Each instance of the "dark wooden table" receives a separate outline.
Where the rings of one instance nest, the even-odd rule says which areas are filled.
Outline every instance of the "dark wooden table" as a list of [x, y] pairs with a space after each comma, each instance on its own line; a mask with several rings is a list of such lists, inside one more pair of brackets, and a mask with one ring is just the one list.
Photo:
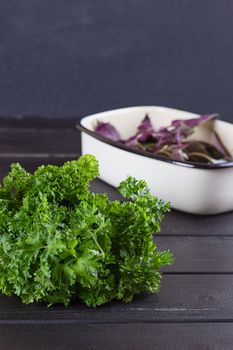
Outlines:
[[[23, 305], [18, 298], [0, 295], [0, 350], [63, 349], [107, 349], [180, 350], [216, 350], [233, 349], [233, 213], [210, 217], [194, 216], [174, 211], [164, 220], [161, 233], [154, 238], [160, 249], [170, 249], [174, 254], [176, 261], [174, 265], [164, 270], [161, 290], [159, 295], [140, 295], [131, 303], [112, 302], [107, 305], [93, 309], [87, 307], [77, 300], [70, 307], [56, 306], [48, 309], [44, 304]], [[33, 170], [41, 163], [61, 164], [68, 159], [75, 159], [80, 153], [80, 136], [73, 121], [43, 121], [35, 119], [2, 120], [0, 122], [0, 174], [2, 178], [8, 171], [10, 163], [18, 161], [29, 170]], [[108, 193], [109, 197], [116, 198], [116, 190], [97, 179], [92, 186], [95, 191]]]

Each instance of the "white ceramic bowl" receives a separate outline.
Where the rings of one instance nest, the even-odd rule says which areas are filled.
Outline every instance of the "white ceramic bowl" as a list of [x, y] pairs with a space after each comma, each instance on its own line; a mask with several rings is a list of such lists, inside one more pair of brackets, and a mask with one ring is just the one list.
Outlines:
[[[233, 162], [223, 163], [219, 165], [196, 164], [163, 159], [155, 155], [132, 149], [122, 144], [122, 145], [106, 139], [94, 132], [97, 121], [109, 122], [117, 128], [123, 138], [127, 138], [133, 135], [136, 131], [138, 126], [147, 113], [156, 129], [161, 126], [168, 126], [175, 119], [188, 119], [198, 117], [198, 115], [192, 113], [169, 108], [154, 106], [141, 106], [113, 110], [88, 116], [81, 120], [78, 127], [81, 131], [82, 139], [82, 154], [89, 153], [95, 155], [99, 161], [100, 167], [100, 178], [106, 182], [116, 187], [124, 179], [129, 175], [146, 181], [152, 193], [161, 198], [170, 202], [173, 208], [195, 214], [215, 214], [233, 210]], [[230, 154], [233, 156], [233, 124], [218, 120], [214, 120], [214, 127]], [[209, 141], [210, 136], [206, 127], [198, 133], [198, 139]]]

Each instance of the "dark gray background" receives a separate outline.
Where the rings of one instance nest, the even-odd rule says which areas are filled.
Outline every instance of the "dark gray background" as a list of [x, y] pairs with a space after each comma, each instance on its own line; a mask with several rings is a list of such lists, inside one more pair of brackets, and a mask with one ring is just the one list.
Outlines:
[[213, 112], [220, 112], [223, 119], [233, 120], [233, 106], [232, 102], [233, 82], [233, 0], [65, 0], [5, 0], [0, 2], [0, 115], [13, 115], [17, 114], [62, 117], [82, 116], [94, 112], [131, 105], [156, 104], [180, 108], [202, 113]]

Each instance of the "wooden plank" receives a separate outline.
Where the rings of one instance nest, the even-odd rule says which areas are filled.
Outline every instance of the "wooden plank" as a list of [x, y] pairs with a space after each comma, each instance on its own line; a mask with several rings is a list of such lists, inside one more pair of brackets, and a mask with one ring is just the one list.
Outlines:
[[162, 225], [162, 233], [169, 235], [187, 235], [200, 236], [204, 235], [213, 236], [225, 236], [233, 236], [233, 212], [226, 213], [217, 215], [209, 216], [194, 215], [180, 212], [172, 209], [172, 212], [166, 215], [165, 219]]
[[0, 125], [0, 158], [7, 158], [7, 155], [12, 156], [10, 155], [24, 154], [28, 154], [29, 158], [33, 153], [40, 153], [51, 154], [55, 153], [70, 154], [70, 153], [75, 154], [80, 153], [80, 132], [75, 128], [32, 128], [27, 127], [23, 128], [15, 128], [1, 127]]
[[199, 321], [206, 322], [211, 321], [218, 322], [229, 321], [233, 322], [233, 275], [196, 274], [172, 275], [163, 275], [161, 290], [159, 294], [155, 295], [142, 294], [136, 297], [132, 303], [124, 304], [126, 303], [114, 301], [101, 307], [93, 308], [88, 308], [78, 300], [74, 301], [71, 306], [67, 307], [59, 305], [48, 308], [43, 304], [38, 304], [26, 305], [22, 304], [19, 298], [0, 295], [0, 326], [6, 324], [49, 322], [65, 323], [74, 322], [81, 324], [98, 323], [128, 323], [133, 322], [150, 323], [191, 321], [195, 322]]
[[174, 254], [175, 262], [173, 265], [163, 268], [163, 271], [174, 273], [222, 273], [233, 273], [233, 237], [213, 237], [199, 236], [195, 237], [183, 236], [163, 236], [161, 233], [161, 236], [155, 236], [154, 240], [159, 250], [169, 250]]
[[54, 116], [52, 118], [35, 115], [33, 116], [28, 116], [18, 115], [10, 116], [6, 116], [0, 115], [0, 128], [10, 128], [19, 130], [25, 128], [32, 128], [42, 129], [49, 128], [53, 129], [62, 128], [60, 129], [66, 128], [75, 129], [77, 122], [84, 116], [78, 115], [68, 116], [70, 117], [64, 116], [63, 118]]
[[54, 349], [59, 350], [68, 350], [78, 349], [87, 350], [101, 350], [105, 349], [118, 350], [153, 350], [157, 349], [162, 350], [228, 350], [232, 349], [233, 335], [233, 324], [229, 323], [199, 324], [182, 323], [174, 324], [117, 324], [113, 325], [101, 324], [96, 325], [94, 324], [83, 325], [75, 324], [44, 324], [0, 326], [0, 350], [16, 350], [20, 349], [29, 350], [48, 350]]

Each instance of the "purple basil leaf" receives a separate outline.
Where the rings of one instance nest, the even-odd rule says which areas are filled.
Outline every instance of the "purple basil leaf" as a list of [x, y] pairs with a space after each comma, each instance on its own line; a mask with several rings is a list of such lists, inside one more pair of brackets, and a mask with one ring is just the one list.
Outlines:
[[196, 127], [197, 127], [212, 120], [218, 115], [215, 114], [208, 114], [204, 115], [201, 115], [197, 118], [181, 120], [173, 120], [171, 124], [167, 127], [161, 127], [156, 131], [153, 127], [150, 119], [147, 114], [140, 124], [136, 133], [126, 140], [122, 140], [118, 131], [109, 123], [98, 122], [95, 132], [101, 135], [112, 140], [120, 142], [130, 147], [150, 152], [171, 159], [179, 161], [186, 161], [215, 164], [217, 162], [223, 162], [231, 159], [229, 153], [222, 142], [217, 133], [213, 129], [214, 141], [214, 145], [212, 145], [202, 141], [191, 141], [187, 140], [188, 136], [194, 133]]
[[217, 114], [204, 114], [206, 115], [201, 115], [197, 118], [188, 119], [180, 120], [173, 120], [171, 125], [175, 127], [179, 127], [186, 126], [192, 128], [200, 125], [211, 120], [217, 116]]
[[120, 141], [121, 139], [119, 132], [118, 132], [114, 126], [109, 123], [99, 122], [97, 122], [97, 125], [95, 131], [98, 134], [114, 141]]
[[163, 145], [169, 144], [167, 145], [174, 144], [181, 144], [182, 140], [182, 138], [180, 134], [180, 130], [175, 130], [177, 129], [171, 130], [170, 129], [170, 128], [161, 127], [158, 131], [154, 133], [154, 137], [157, 141], [156, 145], [156, 149], [158, 149]]
[[145, 141], [152, 138], [153, 137], [154, 129], [151, 122], [151, 121], [147, 114], [146, 116], [141, 123], [138, 128], [138, 140], [141, 141]]
[[138, 132], [137, 133], [126, 140], [123, 143], [131, 147], [136, 147], [138, 146], [138, 142], [144, 142], [149, 140], [153, 138], [153, 133], [155, 132], [153, 128], [152, 124], [147, 114], [146, 116], [141, 123], [138, 128]]
[[161, 127], [158, 131], [153, 134], [154, 136], [157, 140], [156, 148], [159, 149], [162, 145], [169, 144], [181, 145], [184, 140], [194, 132], [194, 127], [199, 126], [199, 125], [209, 121], [216, 117], [216, 114], [210, 114], [206, 115], [201, 115], [200, 117], [186, 120], [174, 120], [169, 127]]
[[124, 144], [130, 147], [137, 147], [138, 139], [139, 134], [137, 133], [136, 135], [132, 136], [126, 140], [123, 141]]

